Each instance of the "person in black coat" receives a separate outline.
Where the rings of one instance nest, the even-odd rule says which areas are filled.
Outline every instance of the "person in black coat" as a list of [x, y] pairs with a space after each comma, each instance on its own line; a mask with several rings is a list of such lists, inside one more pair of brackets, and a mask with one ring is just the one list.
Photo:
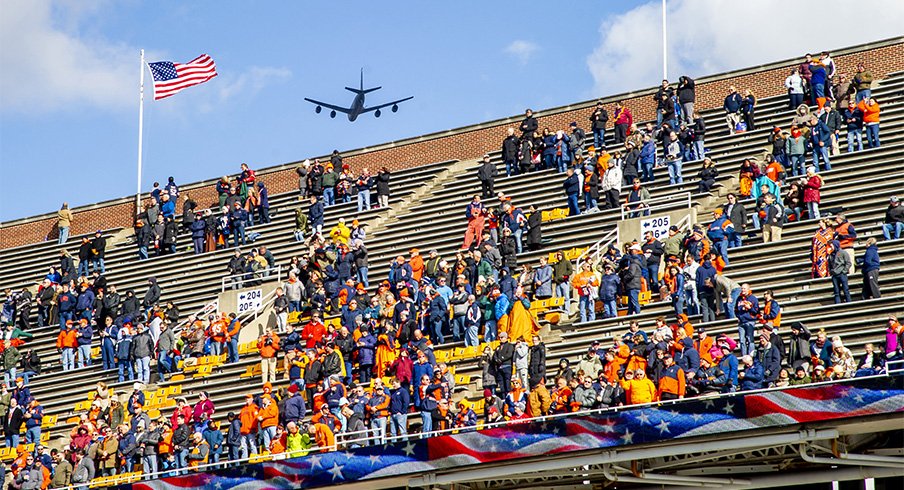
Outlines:
[[24, 422], [24, 414], [22, 409], [18, 404], [17, 400], [14, 397], [10, 399], [10, 404], [7, 415], [3, 419], [3, 427], [6, 443], [6, 448], [17, 447], [20, 439], [20, 433], [21, 427]]
[[589, 118], [594, 139], [594, 147], [598, 150], [605, 148], [605, 130], [609, 117], [607, 112], [603, 106], [603, 102], [598, 102], [595, 109], [591, 114]]
[[388, 207], [388, 202], [390, 194], [390, 189], [389, 185], [391, 174], [387, 167], [382, 167], [375, 178], [376, 182], [376, 186], [379, 204], [380, 207]]
[[535, 133], [538, 128], [538, 123], [537, 118], [533, 117], [533, 113], [531, 109], [527, 109], [525, 112], [525, 118], [521, 123], [519, 127], [522, 132], [521, 139], [529, 138], [533, 138]]
[[636, 146], [635, 141], [628, 141], [625, 143], [626, 147], [626, 152], [622, 169], [622, 179], [624, 187], [633, 185], [634, 179], [639, 178], [638, 165], [640, 155], [640, 151]]
[[532, 164], [533, 148], [533, 142], [531, 138], [522, 138], [519, 142], [520, 147], [519, 152], [519, 165], [521, 174], [526, 173], [529, 171]]
[[507, 133], [507, 137], [503, 140], [502, 147], [502, 158], [505, 163], [506, 169], [506, 176], [517, 175], [519, 170], [518, 163], [518, 157], [520, 146], [519, 138], [515, 136], [514, 128], [508, 128]]
[[480, 180], [482, 191], [482, 197], [485, 199], [492, 198], [494, 194], [494, 186], [495, 178], [498, 173], [495, 164], [491, 163], [489, 155], [485, 154], [483, 158], [482, 163], [478, 170], [477, 175], [479, 182]]
[[176, 253], [176, 243], [178, 234], [178, 230], [174, 219], [170, 217], [165, 220], [161, 252], [165, 250], [171, 253]]
[[695, 95], [695, 84], [694, 80], [686, 76], [681, 76], [679, 79], [677, 90], [678, 101], [681, 107], [684, 122], [689, 125], [693, 124]]
[[192, 223], [196, 221], [196, 217], [195, 210], [197, 206], [196, 202], [190, 198], [187, 192], [185, 195], [186, 199], [183, 204], [182, 209], [182, 230], [187, 232], [190, 228]]
[[527, 245], [529, 250], [534, 251], [540, 249], [542, 242], [542, 214], [533, 204], [529, 208], [530, 214], [527, 221]]
[[197, 219], [191, 223], [190, 222], [189, 229], [191, 230], [194, 252], [196, 254], [202, 254], [205, 250], [205, 238], [207, 231], [207, 224], [205, 220], [201, 218], [200, 213]]
[[105, 256], [106, 240], [103, 236], [101, 230], [95, 232], [95, 237], [91, 243], [91, 250], [92, 270], [100, 270], [101, 274], [105, 273], [104, 258]]

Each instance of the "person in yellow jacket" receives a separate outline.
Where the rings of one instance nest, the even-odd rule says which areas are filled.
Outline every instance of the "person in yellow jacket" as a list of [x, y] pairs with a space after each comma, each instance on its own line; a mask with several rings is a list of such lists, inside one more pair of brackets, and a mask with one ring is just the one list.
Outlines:
[[288, 422], [286, 426], [287, 433], [286, 440], [286, 453], [288, 458], [307, 456], [310, 448], [314, 446], [309, 433], [300, 431], [298, 425], [294, 422]]
[[625, 379], [620, 383], [626, 394], [626, 399], [629, 405], [649, 403], [657, 400], [657, 388], [646, 376], [644, 370], [639, 369], [633, 372], [629, 371], [625, 372]]
[[345, 218], [339, 218], [336, 226], [330, 230], [329, 235], [333, 242], [338, 245], [341, 244], [348, 245], [351, 235], [351, 231], [349, 227], [345, 224]]
[[572, 277], [571, 282], [573, 288], [578, 292], [579, 299], [580, 322], [595, 321], [595, 301], [598, 289], [600, 283], [599, 278], [593, 270], [590, 262], [586, 262], [581, 265], [581, 271]]

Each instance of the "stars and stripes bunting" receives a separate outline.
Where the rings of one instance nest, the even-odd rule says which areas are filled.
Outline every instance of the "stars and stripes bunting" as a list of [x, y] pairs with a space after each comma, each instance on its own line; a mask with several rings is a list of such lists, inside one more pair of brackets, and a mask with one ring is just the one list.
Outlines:
[[904, 391], [857, 387], [846, 384], [795, 388], [770, 392], [762, 392], [710, 399], [694, 399], [670, 405], [629, 408], [587, 416], [572, 416], [535, 423], [522, 423], [425, 439], [412, 439], [395, 444], [361, 447], [325, 453], [314, 453], [297, 458], [246, 465], [203, 473], [197, 473], [131, 484], [133, 490], [177, 490], [202, 487], [220, 490], [316, 488], [356, 481], [442, 470], [476, 464], [555, 455], [573, 452], [718, 434], [875, 414], [904, 412]]

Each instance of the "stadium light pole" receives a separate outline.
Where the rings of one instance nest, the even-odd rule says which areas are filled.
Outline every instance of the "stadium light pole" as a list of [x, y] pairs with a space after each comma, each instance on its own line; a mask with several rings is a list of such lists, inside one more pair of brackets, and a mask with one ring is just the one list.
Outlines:
[[142, 157], [143, 135], [143, 117], [144, 95], [144, 82], [145, 60], [145, 52], [142, 48], [140, 51], [140, 68], [139, 105], [138, 145], [137, 168], [137, 180], [136, 203], [135, 213], [136, 219], [140, 211], [141, 182], [142, 176]]
[[662, 42], [663, 64], [663, 80], [668, 80], [667, 67], [667, 27], [666, 20], [667, 16], [666, 11], [666, 0], [662, 0]]

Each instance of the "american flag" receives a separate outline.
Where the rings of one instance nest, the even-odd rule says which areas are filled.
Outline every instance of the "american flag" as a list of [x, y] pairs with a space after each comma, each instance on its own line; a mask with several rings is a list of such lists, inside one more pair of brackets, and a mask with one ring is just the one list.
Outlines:
[[210, 56], [204, 54], [191, 61], [183, 64], [166, 61], [148, 63], [154, 80], [155, 101], [175, 94], [188, 87], [208, 81], [217, 75], [215, 63]]
[[424, 439], [413, 439], [395, 444], [372, 446], [310, 455], [291, 459], [252, 464], [204, 473], [196, 473], [130, 484], [132, 490], [184, 490], [190, 488], [209, 488], [221, 490], [318, 488], [356, 481], [449, 469], [470, 465], [645, 443], [653, 443], [705, 435], [720, 434], [882, 413], [904, 413], [904, 391], [836, 385], [797, 388], [712, 399], [694, 399], [671, 405], [630, 408], [588, 416], [574, 416], [538, 423], [525, 423]]

